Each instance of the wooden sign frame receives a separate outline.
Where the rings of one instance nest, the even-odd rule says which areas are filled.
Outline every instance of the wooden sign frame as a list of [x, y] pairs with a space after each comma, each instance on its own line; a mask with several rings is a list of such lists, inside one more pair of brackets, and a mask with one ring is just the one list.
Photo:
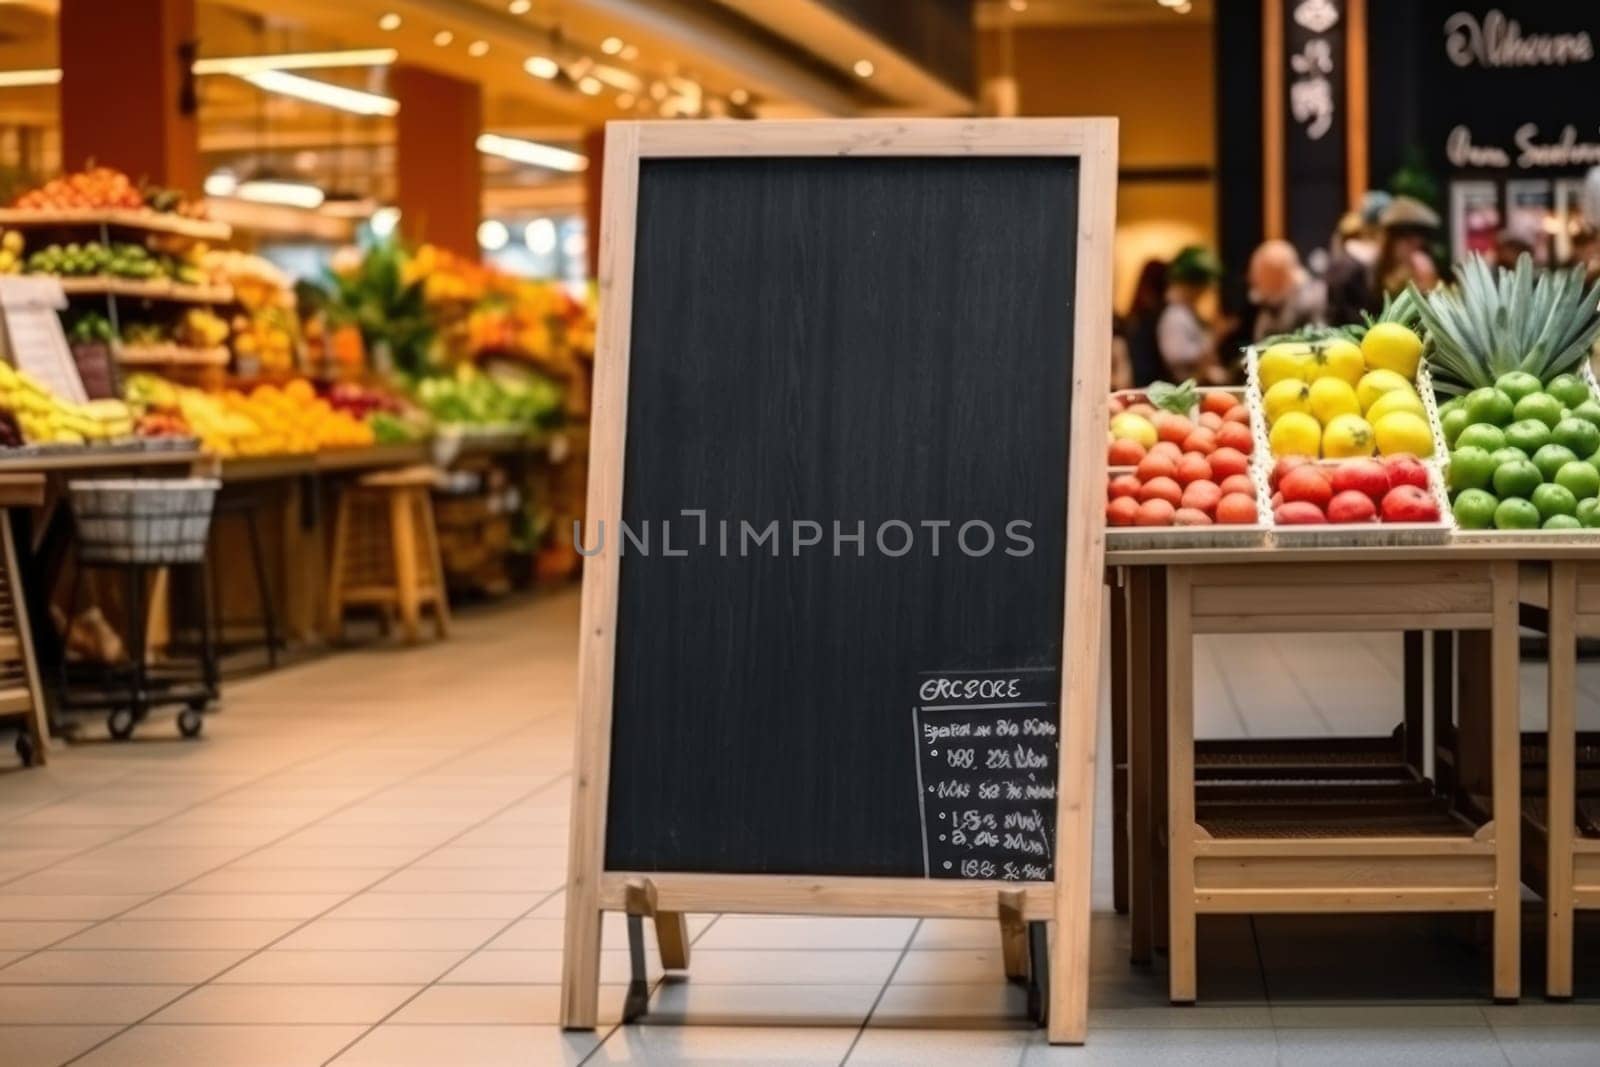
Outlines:
[[633, 301], [636, 211], [641, 159], [657, 158], [894, 156], [1071, 157], [1079, 164], [1063, 632], [1074, 622], [1062, 654], [1055, 880], [1025, 883], [873, 877], [795, 876], [612, 871], [605, 868], [620, 552], [605, 552], [587, 561], [583, 583], [575, 769], [566, 904], [562, 1023], [567, 1029], [593, 1029], [597, 1022], [602, 913], [625, 912], [636, 937], [643, 916], [654, 918], [664, 967], [687, 967], [686, 912], [993, 918], [1001, 923], [1008, 976], [1027, 975], [1028, 923], [1053, 922], [1048, 951], [1048, 1034], [1052, 1043], [1082, 1043], [1086, 1033], [1095, 740], [1099, 700], [1105, 450], [1113, 293], [1111, 275], [1117, 165], [1117, 120], [1087, 119], [921, 119], [608, 123], [604, 155], [604, 200], [600, 231], [599, 318], [592, 414], [588, 520], [614, 525], [621, 520]]

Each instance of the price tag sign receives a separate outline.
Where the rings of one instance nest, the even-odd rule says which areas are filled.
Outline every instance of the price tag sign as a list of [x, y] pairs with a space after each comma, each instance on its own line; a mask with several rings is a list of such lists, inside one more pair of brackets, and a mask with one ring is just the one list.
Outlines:
[[999, 670], [935, 672], [919, 676], [913, 718], [917, 744], [919, 804], [922, 816], [924, 864], [927, 877], [1016, 881], [1049, 881], [1053, 876], [1059, 742], [1059, 677], [1055, 668], [1025, 667]]
[[63, 401], [85, 403], [88, 396], [62, 329], [59, 313], [68, 304], [58, 278], [47, 276], [0, 276], [0, 312], [4, 319], [5, 354], [16, 368], [26, 372]]

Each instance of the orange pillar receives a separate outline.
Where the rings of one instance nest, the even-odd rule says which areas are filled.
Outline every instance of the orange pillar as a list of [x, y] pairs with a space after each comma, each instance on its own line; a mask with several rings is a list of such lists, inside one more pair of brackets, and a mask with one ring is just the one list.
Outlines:
[[588, 278], [597, 278], [599, 273], [600, 233], [602, 213], [605, 133], [604, 126], [586, 131], [583, 141], [583, 150], [588, 162], [584, 175], [585, 213], [587, 241]]
[[58, 27], [60, 59], [63, 75], [60, 89], [63, 168], [76, 171], [90, 160], [126, 171], [130, 176], [198, 195], [202, 181], [196, 117], [197, 100], [189, 71], [195, 35], [195, 0], [60, 0]]
[[401, 107], [396, 120], [397, 191], [402, 233], [409, 242], [429, 242], [469, 258], [478, 259], [477, 229], [481, 218], [482, 168], [475, 142], [482, 129], [482, 97], [480, 85], [414, 66], [398, 65], [390, 72], [390, 86]]

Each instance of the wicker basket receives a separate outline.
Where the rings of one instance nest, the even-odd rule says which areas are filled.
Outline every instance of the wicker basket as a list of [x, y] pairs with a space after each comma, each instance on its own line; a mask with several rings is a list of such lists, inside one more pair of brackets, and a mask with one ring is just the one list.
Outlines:
[[185, 479], [116, 479], [73, 481], [68, 486], [77, 534], [79, 560], [88, 563], [184, 564], [202, 562], [206, 553], [214, 499], [221, 482], [214, 479], [189, 478]]

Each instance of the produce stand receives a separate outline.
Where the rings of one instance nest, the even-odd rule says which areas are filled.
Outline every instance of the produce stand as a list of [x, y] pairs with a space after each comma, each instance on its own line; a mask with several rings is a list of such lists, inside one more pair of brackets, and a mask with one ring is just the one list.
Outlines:
[[[24, 766], [47, 762], [48, 740], [47, 714], [35, 656], [11, 522], [0, 522], [0, 727], [15, 729], [15, 749]], [[44, 477], [34, 474], [6, 473], [0, 476], [0, 507], [9, 510], [38, 506], [43, 501]]]

